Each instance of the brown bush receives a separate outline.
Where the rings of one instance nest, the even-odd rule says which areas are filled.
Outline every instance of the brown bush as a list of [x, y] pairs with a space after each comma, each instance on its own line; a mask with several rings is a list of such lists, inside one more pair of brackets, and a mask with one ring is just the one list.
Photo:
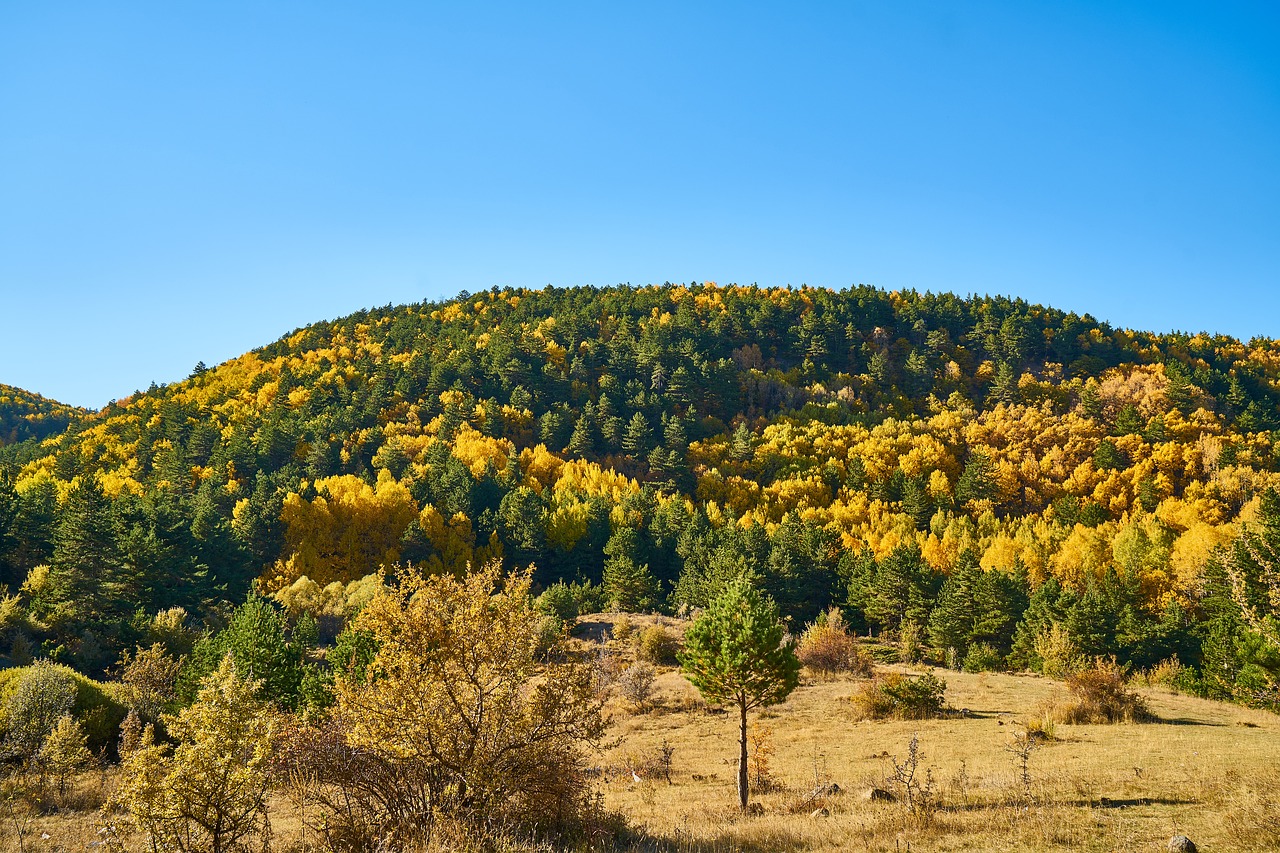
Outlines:
[[795, 651], [802, 664], [818, 674], [847, 673], [868, 678], [873, 673], [873, 659], [849, 633], [838, 610], [833, 609], [808, 626], [801, 638]]
[[636, 709], [642, 709], [646, 707], [652, 693], [656, 674], [654, 667], [646, 662], [640, 661], [625, 669], [617, 678], [617, 685], [624, 698], [628, 700]]
[[1068, 724], [1091, 724], [1150, 721], [1152, 717], [1142, 697], [1127, 689], [1126, 670], [1113, 659], [1097, 658], [1090, 667], [1068, 675], [1065, 682], [1070, 695], [1050, 702], [1046, 710], [1055, 721]]

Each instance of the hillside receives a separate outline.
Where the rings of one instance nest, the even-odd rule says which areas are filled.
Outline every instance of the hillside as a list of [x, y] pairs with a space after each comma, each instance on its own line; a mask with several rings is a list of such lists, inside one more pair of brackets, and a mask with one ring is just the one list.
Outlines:
[[720, 580], [743, 572], [757, 578], [797, 626], [835, 604], [859, 630], [913, 636], [931, 654], [980, 667], [1040, 668], [1039, 640], [1057, 628], [1077, 656], [1113, 654], [1142, 667], [1176, 655], [1191, 667], [1200, 692], [1273, 703], [1275, 660], [1243, 639], [1264, 630], [1269, 608], [1240, 609], [1218, 552], [1240, 539], [1243, 521], [1280, 531], [1280, 509], [1261, 497], [1279, 482], [1280, 342], [1117, 330], [1094, 319], [1009, 299], [875, 290], [770, 289], [707, 285], [492, 291], [441, 302], [372, 310], [308, 327], [231, 361], [85, 416], [77, 429], [3, 450], [15, 486], [0, 495], [0, 580], [21, 593], [4, 641], [98, 673], [140, 637], [136, 616], [178, 606], [211, 625], [259, 579], [261, 591], [286, 596], [364, 578], [400, 561], [448, 572], [499, 557], [511, 566], [536, 565], [535, 581], [584, 608], [610, 603], [632, 610], [700, 606]]
[[0, 384], [0, 447], [30, 440], [39, 441], [63, 431], [74, 421], [88, 414], [86, 410], [66, 405], [11, 386]]

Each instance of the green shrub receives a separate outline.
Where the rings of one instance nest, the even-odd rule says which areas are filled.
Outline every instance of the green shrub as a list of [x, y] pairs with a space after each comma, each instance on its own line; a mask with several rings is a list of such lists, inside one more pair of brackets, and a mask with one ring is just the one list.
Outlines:
[[564, 622], [556, 617], [544, 615], [534, 627], [536, 634], [536, 656], [541, 659], [558, 646], [564, 635]]
[[676, 665], [677, 661], [677, 654], [680, 648], [680, 641], [660, 625], [653, 625], [641, 632], [637, 641], [636, 653], [639, 660], [658, 665]]
[[605, 610], [607, 603], [603, 587], [590, 584], [574, 582], [568, 586], [577, 606], [577, 615], [601, 612]]
[[358, 683], [365, 680], [367, 668], [373, 662], [378, 650], [378, 645], [372, 634], [349, 626], [337, 636], [335, 647], [327, 654], [327, 660], [336, 676], [348, 678]]
[[865, 684], [852, 698], [859, 717], [863, 719], [879, 719], [922, 720], [940, 716], [943, 712], [946, 683], [932, 674], [914, 677], [896, 673], [886, 673]]
[[1003, 667], [1003, 658], [995, 648], [985, 643], [977, 643], [970, 647], [964, 658], [962, 667], [965, 672], [1001, 671]]
[[547, 588], [536, 600], [535, 604], [540, 611], [563, 622], [574, 620], [579, 614], [578, 602], [570, 586], [562, 581], [558, 581]]
[[[97, 682], [65, 666], [47, 661], [39, 661], [32, 665], [0, 671], [0, 728], [15, 747], [21, 749], [31, 744], [38, 733], [40, 739], [34, 742], [34, 749], [38, 747], [60, 716], [68, 713], [79, 721], [83, 727], [93, 751], [115, 744], [120, 724], [126, 713], [126, 708], [116, 694], [116, 686]], [[73, 695], [70, 710], [64, 708], [69, 687]], [[44, 713], [53, 714], [55, 709], [63, 709], [56, 716], [48, 717]]]

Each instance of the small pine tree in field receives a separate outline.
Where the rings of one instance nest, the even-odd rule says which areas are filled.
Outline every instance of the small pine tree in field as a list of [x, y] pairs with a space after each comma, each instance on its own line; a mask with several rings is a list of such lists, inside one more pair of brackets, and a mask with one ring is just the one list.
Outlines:
[[738, 787], [740, 807], [746, 811], [749, 793], [747, 714], [751, 709], [782, 702], [798, 684], [801, 665], [790, 642], [784, 642], [785, 630], [778, 616], [776, 605], [743, 579], [730, 583], [695, 621], [685, 634], [685, 645], [679, 657], [686, 676], [708, 702], [737, 706], [740, 719]]

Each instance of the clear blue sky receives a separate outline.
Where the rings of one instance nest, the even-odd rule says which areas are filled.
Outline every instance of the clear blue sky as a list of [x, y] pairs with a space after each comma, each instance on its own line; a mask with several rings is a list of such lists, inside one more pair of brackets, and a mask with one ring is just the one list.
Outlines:
[[391, 3], [48, 3], [0, 1], [0, 381], [95, 408], [150, 383], [183, 379], [198, 360], [214, 364], [311, 322], [370, 306], [449, 296], [464, 288], [706, 280], [1007, 293], [1094, 315], [1122, 326], [1280, 337], [1280, 10], [1276, 3], [952, 2], [467, 4]]

